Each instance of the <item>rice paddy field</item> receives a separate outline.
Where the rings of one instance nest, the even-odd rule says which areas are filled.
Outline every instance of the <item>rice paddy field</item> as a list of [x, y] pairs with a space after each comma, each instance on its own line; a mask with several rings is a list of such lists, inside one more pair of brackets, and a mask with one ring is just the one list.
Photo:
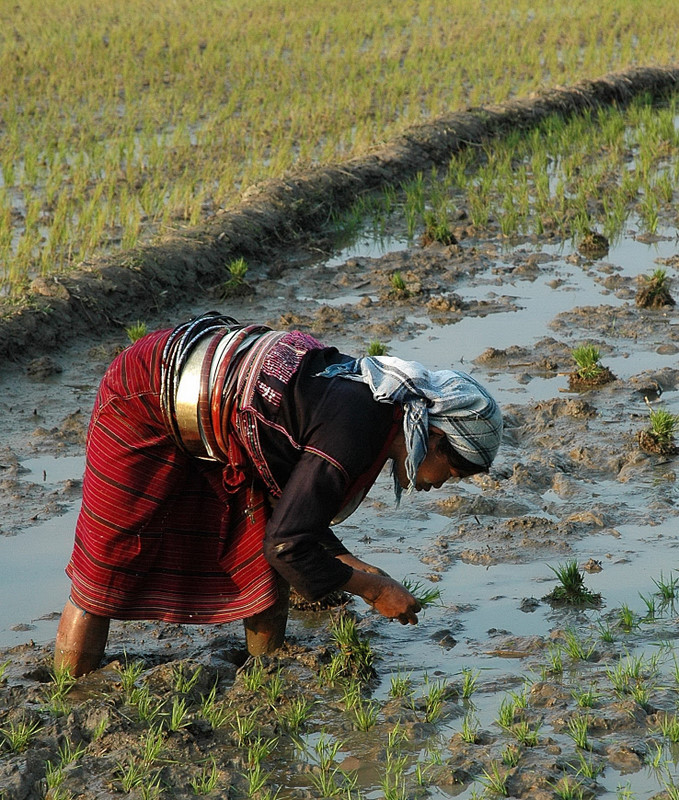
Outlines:
[[[0, 800], [69, 800], [195, 798], [274, 800], [439, 800], [514, 797], [533, 800], [676, 800], [679, 796], [679, 667], [676, 655], [679, 567], [676, 555], [679, 326], [674, 298], [678, 256], [679, 107], [672, 91], [653, 102], [641, 92], [623, 108], [593, 106], [567, 119], [559, 114], [462, 149], [437, 167], [357, 196], [298, 243], [261, 261], [238, 257], [222, 265], [223, 283], [202, 286], [179, 307], [141, 311], [135, 325], [111, 328], [95, 306], [80, 305], [97, 329], [61, 347], [3, 364], [0, 374]], [[307, 8], [293, 4], [0, 2], [0, 256], [3, 309], [33, 304], [34, 278], [65, 279], [109, 256], [124, 270], [140, 266], [131, 248], [153, 241], [162, 267], [163, 243], [238, 208], [256, 184], [327, 163], [346, 164], [421, 123], [470, 107], [478, 109], [634, 66], [672, 65], [679, 31], [676, 3], [316, 3]], [[114, 622], [103, 668], [77, 681], [51, 669], [51, 654], [79, 501], [87, 418], [102, 371], [130, 339], [205, 310], [207, 305], [244, 319], [308, 331], [350, 353], [381, 352], [474, 372], [498, 398], [505, 416], [504, 445], [490, 473], [394, 504], [388, 474], [337, 532], [355, 553], [431, 599], [416, 629], [390, 624], [357, 601], [345, 607], [292, 610], [285, 649], [271, 658], [247, 661], [240, 628]], [[119, 291], [118, 308], [133, 320], [137, 311]]]
[[669, 0], [648, 4], [620, 0], [600, 2], [409, 2], [316, 3], [207, 1], [203, 2], [61, 2], [26, 0], [0, 3], [0, 290], [17, 302], [35, 275], [58, 274], [106, 252], [125, 251], [138, 243], [194, 225], [235, 204], [250, 185], [314, 164], [340, 161], [363, 152], [417, 122], [457, 109], [500, 102], [549, 86], [568, 83], [637, 65], [671, 64], [675, 61], [679, 8]]

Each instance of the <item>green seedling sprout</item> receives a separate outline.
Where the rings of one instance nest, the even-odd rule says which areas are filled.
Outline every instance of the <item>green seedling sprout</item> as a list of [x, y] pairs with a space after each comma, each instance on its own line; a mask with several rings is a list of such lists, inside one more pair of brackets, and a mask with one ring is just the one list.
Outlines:
[[215, 684], [207, 695], [202, 696], [201, 700], [200, 711], [201, 716], [210, 724], [213, 729], [218, 729], [224, 727], [232, 714], [224, 702], [217, 700], [217, 685]]
[[138, 320], [125, 328], [126, 334], [130, 343], [134, 343], [143, 337], [148, 333], [147, 323]]
[[572, 355], [577, 367], [577, 374], [581, 379], [589, 381], [595, 380], [601, 375], [603, 368], [600, 362], [601, 358], [600, 350], [596, 346], [589, 344], [584, 344], [573, 349]]
[[584, 794], [583, 787], [581, 783], [572, 779], [568, 776], [564, 776], [553, 786], [553, 790], [556, 797], [560, 800], [583, 800]]
[[140, 660], [136, 660], [130, 663], [126, 662], [125, 667], [116, 667], [116, 672], [119, 674], [123, 692], [129, 694], [138, 679], [144, 670], [144, 663]]
[[407, 292], [407, 287], [404, 279], [399, 271], [397, 271], [392, 274], [390, 278], [390, 282], [391, 286], [394, 291], [399, 293], [406, 294]]
[[169, 730], [175, 732], [187, 727], [191, 721], [189, 717], [188, 703], [186, 698], [176, 696], [172, 698], [172, 703], [168, 723]]
[[219, 777], [219, 771], [214, 756], [211, 756], [209, 765], [204, 765], [199, 775], [193, 778], [189, 782], [195, 795], [208, 795], [216, 789]]
[[522, 752], [521, 748], [518, 745], [509, 743], [502, 752], [501, 758], [504, 765], [510, 769], [518, 765], [521, 758]]
[[367, 354], [369, 357], [382, 356], [387, 353], [387, 348], [384, 344], [377, 340], [375, 340], [370, 342], [367, 350]]
[[298, 696], [291, 701], [284, 709], [277, 709], [277, 716], [283, 728], [289, 733], [293, 734], [297, 732], [311, 715], [311, 712], [315, 702], [303, 696]]
[[352, 711], [357, 729], [363, 731], [367, 731], [374, 727], [377, 722], [380, 710], [379, 704], [375, 701], [367, 701], [359, 700], [353, 708]]
[[515, 722], [507, 731], [522, 745], [526, 747], [533, 747], [537, 745], [539, 740], [539, 725], [533, 729], [527, 720], [522, 720], [518, 722]]
[[462, 672], [463, 676], [461, 692], [462, 699], [469, 699], [477, 688], [477, 683], [480, 671], [469, 668], [463, 668]]
[[429, 588], [421, 581], [414, 581], [408, 578], [404, 578], [401, 582], [404, 588], [417, 599], [423, 609], [435, 605], [441, 605], [441, 590], [433, 587]]
[[31, 722], [24, 719], [15, 722], [13, 721], [6, 726], [0, 729], [0, 734], [4, 744], [10, 750], [15, 753], [21, 753], [26, 749], [33, 739], [43, 728], [40, 722], [36, 720]]
[[393, 698], [407, 698], [412, 696], [413, 688], [412, 673], [403, 674], [399, 671], [396, 675], [391, 675], [390, 682], [389, 696]]
[[601, 595], [590, 591], [584, 584], [584, 577], [579, 569], [576, 561], [570, 561], [565, 564], [555, 567], [549, 566], [560, 582], [545, 599], [554, 604], [581, 606], [598, 606], [601, 601]]
[[639, 443], [642, 448], [651, 452], [656, 452], [662, 454], [671, 454], [675, 453], [674, 435], [679, 425], [679, 415], [674, 414], [661, 407], [655, 407], [649, 406], [649, 427], [639, 432]]
[[591, 750], [591, 746], [588, 739], [589, 722], [589, 718], [585, 716], [574, 716], [569, 719], [566, 732], [573, 740], [578, 748], [585, 750]]
[[[675, 302], [670, 293], [669, 288], [669, 280], [665, 268], [657, 268], [649, 275], [643, 275], [639, 277], [639, 288], [636, 295], [635, 301], [637, 306], [645, 308], [659, 308], [665, 306], [674, 306]], [[649, 208], [651, 215], [655, 216], [657, 221], [657, 207], [653, 205]]]
[[491, 762], [489, 770], [483, 770], [482, 775], [479, 779], [482, 784], [490, 793], [504, 797], [508, 795], [507, 781], [508, 779], [508, 773], [502, 770], [497, 762]]
[[478, 741], [479, 722], [472, 712], [468, 712], [463, 718], [460, 732], [460, 736], [465, 743], [474, 744]]

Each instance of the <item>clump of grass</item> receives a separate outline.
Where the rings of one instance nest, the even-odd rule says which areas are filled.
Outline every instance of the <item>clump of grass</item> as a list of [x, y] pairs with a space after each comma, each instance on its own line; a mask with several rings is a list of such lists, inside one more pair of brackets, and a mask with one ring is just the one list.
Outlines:
[[370, 342], [367, 351], [367, 355], [370, 357], [377, 357], [385, 355], [387, 352], [387, 346], [379, 341], [375, 340]]
[[655, 453], [663, 455], [672, 455], [676, 453], [676, 446], [674, 440], [674, 435], [679, 425], [679, 415], [674, 414], [661, 407], [656, 408], [649, 406], [649, 426], [638, 433], [639, 446], [647, 452]]
[[441, 605], [441, 590], [433, 587], [428, 587], [421, 581], [414, 581], [408, 578], [404, 578], [401, 583], [405, 589], [417, 599], [423, 609], [435, 605]]
[[446, 245], [446, 246], [456, 244], [457, 240], [450, 227], [445, 217], [430, 210], [424, 211], [424, 232], [422, 236], [422, 244], [426, 246], [435, 243]]
[[569, 388], [576, 390], [605, 384], [615, 379], [615, 377], [608, 368], [601, 364], [601, 353], [598, 347], [592, 344], [583, 344], [573, 349], [571, 354], [577, 368], [569, 374]]
[[603, 258], [608, 253], [609, 247], [609, 242], [606, 236], [590, 229], [583, 230], [578, 245], [578, 249], [582, 254], [588, 258], [595, 259]]
[[22, 719], [17, 721], [12, 721], [7, 725], [0, 729], [0, 735], [2, 738], [2, 743], [10, 750], [15, 753], [21, 753], [27, 748], [37, 733], [41, 731], [43, 727], [39, 720], [30, 721], [26, 719]]
[[595, 607], [601, 604], [601, 594], [592, 592], [585, 586], [583, 575], [578, 566], [576, 561], [570, 561], [556, 567], [549, 566], [560, 582], [544, 599], [555, 605], [566, 605]]
[[675, 300], [671, 295], [669, 289], [669, 281], [666, 270], [662, 268], [657, 268], [649, 275], [641, 275], [638, 280], [639, 286], [635, 298], [635, 302], [638, 307], [647, 308], [659, 308], [675, 305]]
[[245, 277], [248, 271], [248, 265], [244, 258], [241, 257], [230, 262], [227, 266], [229, 277], [221, 286], [219, 290], [219, 296], [221, 301], [236, 296], [240, 296], [252, 293], [253, 290], [251, 286], [245, 282]]
[[148, 332], [148, 328], [145, 322], [137, 320], [135, 323], [133, 323], [125, 328], [126, 335], [131, 343], [134, 343], [145, 336]]
[[389, 296], [398, 299], [404, 299], [410, 297], [411, 293], [400, 271], [396, 271], [389, 277], [389, 283], [390, 287]]

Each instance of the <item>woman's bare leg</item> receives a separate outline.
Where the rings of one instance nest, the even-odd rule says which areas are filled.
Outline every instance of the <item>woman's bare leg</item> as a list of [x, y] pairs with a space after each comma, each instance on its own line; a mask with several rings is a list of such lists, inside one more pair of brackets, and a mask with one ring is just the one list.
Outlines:
[[104, 654], [109, 631], [110, 619], [92, 614], [75, 605], [69, 597], [62, 613], [57, 633], [54, 660], [55, 669], [68, 669], [73, 677], [78, 677], [97, 668]]
[[284, 643], [288, 613], [289, 601], [289, 584], [279, 577], [278, 582], [278, 598], [274, 605], [260, 613], [243, 620], [247, 647], [249, 654], [253, 656], [258, 656], [272, 653]]

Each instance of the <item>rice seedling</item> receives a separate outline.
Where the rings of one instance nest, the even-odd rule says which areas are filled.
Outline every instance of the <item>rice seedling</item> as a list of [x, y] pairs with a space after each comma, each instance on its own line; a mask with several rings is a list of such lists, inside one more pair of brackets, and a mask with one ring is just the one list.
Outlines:
[[679, 742], [679, 717], [676, 713], [671, 715], [665, 712], [660, 718], [658, 722], [658, 729], [662, 734], [665, 737], [674, 743]]
[[540, 726], [534, 727], [526, 720], [522, 720], [511, 725], [507, 730], [519, 743], [527, 747], [533, 747], [537, 745], [539, 740], [539, 730]]
[[585, 716], [572, 716], [568, 722], [566, 732], [573, 740], [577, 747], [586, 750], [591, 750], [591, 746], [588, 739], [589, 723], [589, 718]]
[[462, 740], [468, 743], [472, 744], [476, 743], [478, 739], [479, 723], [478, 719], [470, 712], [463, 717], [460, 733]]
[[610, 625], [600, 620], [597, 623], [597, 628], [599, 632], [599, 637], [602, 642], [607, 643], [613, 643], [615, 640], [615, 635]]
[[649, 427], [639, 432], [639, 445], [645, 450], [662, 454], [673, 454], [675, 449], [674, 440], [674, 435], [679, 425], [679, 416], [672, 413], [661, 407], [649, 407]]
[[587, 689], [574, 688], [572, 691], [572, 695], [578, 706], [585, 708], [592, 708], [596, 706], [601, 695], [591, 687]]
[[581, 606], [598, 606], [601, 600], [600, 594], [592, 592], [584, 585], [584, 576], [578, 567], [577, 562], [573, 560], [556, 567], [549, 566], [560, 582], [546, 597], [547, 601], [558, 604]]
[[374, 727], [377, 722], [380, 710], [379, 704], [375, 701], [364, 701], [360, 700], [352, 709], [355, 724], [358, 730], [367, 731]]
[[664, 769], [666, 762], [665, 748], [663, 744], [654, 741], [655, 748], [654, 752], [649, 749], [644, 759], [644, 763], [652, 769], [657, 770]]
[[595, 644], [590, 639], [584, 642], [579, 638], [578, 633], [574, 630], [569, 628], [564, 631], [564, 651], [575, 661], [588, 661], [591, 657], [595, 650]]
[[127, 694], [132, 689], [144, 670], [144, 663], [140, 660], [136, 660], [130, 663], [126, 661], [125, 666], [115, 667], [116, 671], [119, 675], [121, 684], [122, 691]]
[[441, 590], [434, 587], [428, 587], [421, 581], [414, 581], [408, 578], [404, 578], [401, 582], [405, 589], [417, 599], [423, 609], [433, 605], [441, 605]]
[[199, 664], [192, 674], [187, 674], [185, 670], [185, 665], [181, 663], [173, 669], [173, 678], [174, 688], [177, 693], [182, 694], [189, 694], [199, 680], [203, 668]]
[[505, 697], [501, 701], [496, 722], [502, 728], [507, 729], [511, 727], [515, 721], [516, 705], [513, 699], [509, 697]]
[[436, 243], [447, 245], [455, 244], [457, 241], [446, 219], [447, 215], [428, 210], [424, 212], [424, 232], [422, 236], [422, 243], [426, 245]]
[[15, 753], [22, 753], [43, 728], [39, 720], [29, 721], [25, 719], [16, 721], [11, 721], [4, 727], [0, 728], [0, 736], [2, 736], [2, 743], [11, 751]]
[[653, 579], [653, 582], [656, 586], [658, 590], [657, 594], [663, 602], [668, 604], [675, 600], [679, 591], [679, 576], [672, 577], [671, 571], [668, 578], [664, 578], [662, 571], [658, 580]]
[[59, 761], [60, 765], [65, 766], [76, 762], [83, 756], [87, 749], [87, 744], [82, 743], [75, 745], [69, 740], [65, 739], [63, 743], [59, 746], [58, 751]]
[[247, 689], [252, 692], [258, 692], [263, 687], [265, 680], [264, 668], [261, 659], [255, 658], [249, 668], [241, 673], [241, 677], [244, 684]]
[[136, 788], [152, 783], [151, 773], [148, 766], [129, 755], [125, 762], [121, 761], [117, 762], [115, 773], [120, 782], [121, 787], [124, 792], [129, 793]]
[[390, 683], [389, 696], [393, 698], [408, 698], [412, 696], [413, 688], [412, 673], [403, 674], [399, 671], [397, 674], [390, 677]]
[[105, 733], [108, 726], [109, 720], [108, 716], [104, 715], [96, 724], [92, 731], [92, 741], [98, 741], [103, 735]]
[[64, 767], [61, 763], [57, 764], [49, 761], [45, 765], [45, 783], [47, 788], [50, 793], [50, 797], [53, 796], [54, 790], [57, 790], [61, 785], [65, 778]]
[[349, 679], [344, 683], [342, 701], [345, 709], [349, 711], [360, 705], [363, 699], [360, 682]]
[[482, 775], [479, 780], [489, 793], [503, 797], [508, 796], [508, 790], [507, 785], [508, 773], [502, 770], [500, 766], [497, 762], [491, 762], [489, 770], [483, 770]]
[[55, 716], [62, 716], [70, 711], [70, 706], [66, 699], [68, 694], [76, 682], [76, 678], [73, 677], [68, 667], [57, 668], [52, 671], [52, 683], [48, 685], [47, 704], [48, 710]]
[[[636, 305], [645, 308], [659, 308], [665, 306], [673, 306], [675, 302], [670, 293], [669, 288], [670, 281], [668, 277], [666, 269], [661, 267], [656, 269], [649, 275], [643, 275], [639, 276], [639, 287], [635, 299]], [[655, 215], [657, 220], [657, 209]], [[655, 204], [655, 198], [652, 202]]]
[[274, 673], [264, 685], [264, 691], [266, 699], [272, 707], [275, 707], [283, 691], [284, 681], [279, 668], [279, 670], [275, 673]]
[[253, 767], [266, 759], [275, 749], [278, 743], [278, 738], [263, 739], [260, 735], [249, 741], [247, 745], [247, 753], [246, 762], [249, 767]]
[[582, 380], [590, 381], [598, 379], [603, 370], [601, 363], [601, 352], [597, 346], [590, 344], [583, 344], [573, 349], [571, 355], [577, 367], [577, 374]]
[[189, 781], [191, 787], [195, 795], [208, 795], [216, 789], [219, 778], [219, 771], [214, 757], [211, 757], [209, 765], [204, 765], [198, 775]]
[[284, 730], [292, 734], [296, 733], [311, 716], [311, 712], [315, 702], [303, 696], [300, 696], [293, 699], [289, 704], [282, 708], [277, 708], [277, 717]]
[[634, 800], [634, 794], [631, 787], [629, 782], [623, 785], [618, 785], [616, 789], [616, 796], [617, 800]]
[[520, 747], [514, 744], [508, 744], [502, 752], [501, 758], [504, 765], [510, 769], [518, 765], [521, 759], [522, 751]]
[[563, 650], [558, 644], [549, 646], [547, 654], [548, 658], [548, 663], [545, 668], [546, 672], [553, 675], [561, 675], [564, 669], [563, 660]]
[[144, 684], [139, 687], [135, 686], [129, 691], [128, 698], [130, 705], [136, 708], [138, 717], [140, 721], [152, 722], [160, 715], [164, 701], [153, 696], [150, 691], [147, 685]]
[[238, 711], [235, 712], [231, 723], [233, 732], [238, 746], [243, 747], [250, 741], [257, 726], [257, 710], [254, 710], [248, 714], [241, 715]]
[[389, 281], [393, 292], [399, 296], [406, 297], [409, 295], [406, 283], [399, 271], [395, 271], [390, 277]]
[[231, 713], [225, 703], [217, 700], [217, 685], [215, 684], [207, 695], [202, 696], [201, 700], [200, 711], [201, 716], [210, 724], [213, 729], [223, 728], [231, 715]]
[[333, 618], [330, 624], [331, 637], [338, 650], [335, 672], [338, 673], [337, 677], [353, 677], [361, 681], [366, 681], [372, 677], [374, 673], [373, 665], [374, 655], [368, 639], [359, 636], [355, 619], [348, 614], [342, 612]]
[[603, 763], [590, 756], [590, 757], [585, 756], [583, 752], [577, 750], [576, 755], [578, 759], [577, 770], [577, 774], [591, 779], [595, 779], [604, 772], [605, 767]]
[[387, 351], [387, 346], [377, 340], [375, 340], [370, 342], [366, 352], [369, 357], [381, 356], [386, 355]]
[[151, 726], [145, 733], [142, 739], [141, 756], [143, 763], [147, 764], [151, 764], [155, 762], [162, 751], [164, 746], [164, 738], [161, 724], [156, 727]]
[[640, 622], [638, 615], [628, 605], [623, 603], [618, 610], [618, 625], [626, 631], [630, 631], [638, 626]]
[[647, 596], [639, 593], [640, 598], [646, 606], [646, 614], [642, 621], [651, 622], [655, 620], [657, 613], [656, 598], [651, 595]]
[[169, 730], [175, 732], [187, 727], [191, 721], [189, 717], [188, 703], [186, 698], [173, 697], [168, 721], [167, 722]]
[[475, 671], [470, 668], [463, 668], [462, 672], [463, 676], [461, 691], [461, 695], [463, 699], [469, 699], [477, 688], [477, 681], [480, 674], [478, 670]]
[[136, 342], [148, 333], [147, 323], [138, 320], [125, 328], [125, 331], [129, 341], [132, 343]]
[[583, 786], [578, 782], [573, 780], [567, 776], [563, 776], [553, 787], [554, 795], [561, 800], [583, 800], [584, 795]]

